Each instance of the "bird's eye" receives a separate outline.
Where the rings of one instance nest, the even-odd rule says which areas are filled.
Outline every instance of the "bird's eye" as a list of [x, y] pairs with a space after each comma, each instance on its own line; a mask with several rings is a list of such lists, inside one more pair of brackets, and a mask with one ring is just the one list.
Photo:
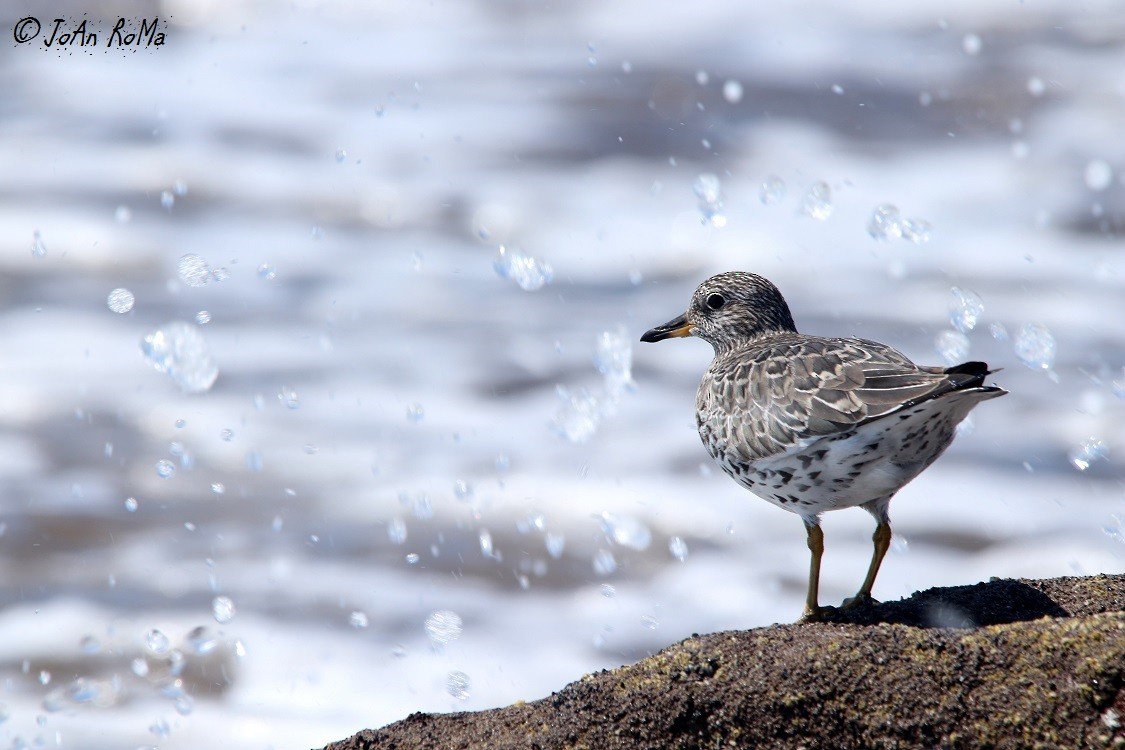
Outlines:
[[712, 310], [719, 310], [725, 305], [726, 301], [725, 297], [722, 294], [714, 293], [708, 296], [705, 302], [708, 308]]

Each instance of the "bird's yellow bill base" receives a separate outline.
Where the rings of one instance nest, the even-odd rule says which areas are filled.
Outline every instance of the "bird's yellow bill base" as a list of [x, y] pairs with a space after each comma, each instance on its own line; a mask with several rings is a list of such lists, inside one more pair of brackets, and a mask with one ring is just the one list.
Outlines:
[[687, 320], [686, 313], [662, 325], [654, 327], [643, 334], [640, 340], [647, 343], [655, 342], [669, 338], [685, 337], [693, 335], [693, 327]]

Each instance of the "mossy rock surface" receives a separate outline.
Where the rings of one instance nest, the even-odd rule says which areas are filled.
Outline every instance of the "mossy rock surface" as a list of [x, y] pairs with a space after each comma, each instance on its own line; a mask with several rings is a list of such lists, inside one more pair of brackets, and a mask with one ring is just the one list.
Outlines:
[[1125, 574], [1048, 580], [997, 580], [972, 586], [929, 590], [907, 599], [851, 612], [830, 611], [826, 622], [786, 625], [692, 637], [633, 665], [589, 675], [540, 701], [473, 713], [417, 714], [378, 730], [366, 730], [325, 750], [496, 748], [580, 749], [711, 748], [1118, 748], [1125, 750]]

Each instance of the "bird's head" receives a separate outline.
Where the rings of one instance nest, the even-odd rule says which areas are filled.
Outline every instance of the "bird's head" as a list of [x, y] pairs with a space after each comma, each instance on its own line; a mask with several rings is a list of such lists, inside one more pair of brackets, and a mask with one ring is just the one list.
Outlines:
[[726, 272], [707, 279], [695, 291], [685, 313], [663, 325], [652, 328], [641, 337], [641, 342], [654, 342], [673, 337], [696, 336], [712, 344], [717, 353], [728, 350], [737, 344], [752, 340], [766, 334], [796, 331], [789, 308], [780, 292], [769, 280], [755, 274], [746, 272]]

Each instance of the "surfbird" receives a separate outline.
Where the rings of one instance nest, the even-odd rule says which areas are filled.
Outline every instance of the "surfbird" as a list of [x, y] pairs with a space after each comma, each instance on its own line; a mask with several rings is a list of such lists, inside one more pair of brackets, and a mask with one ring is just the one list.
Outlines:
[[643, 334], [642, 343], [695, 335], [713, 345], [715, 357], [699, 385], [696, 402], [696, 425], [706, 449], [730, 477], [762, 499], [803, 518], [811, 560], [803, 620], [819, 619], [818, 586], [824, 539], [819, 520], [822, 512], [860, 506], [875, 517], [874, 550], [868, 571], [855, 597], [844, 601], [845, 608], [871, 602], [872, 587], [892, 536], [887, 508], [894, 494], [933, 462], [952, 442], [956, 427], [979, 402], [1007, 394], [1004, 389], [983, 384], [990, 371], [984, 362], [968, 362], [947, 368], [920, 366], [889, 346], [865, 339], [811, 336], [798, 333], [786, 301], [772, 282], [751, 272], [727, 272], [706, 279], [693, 294], [686, 313]]

